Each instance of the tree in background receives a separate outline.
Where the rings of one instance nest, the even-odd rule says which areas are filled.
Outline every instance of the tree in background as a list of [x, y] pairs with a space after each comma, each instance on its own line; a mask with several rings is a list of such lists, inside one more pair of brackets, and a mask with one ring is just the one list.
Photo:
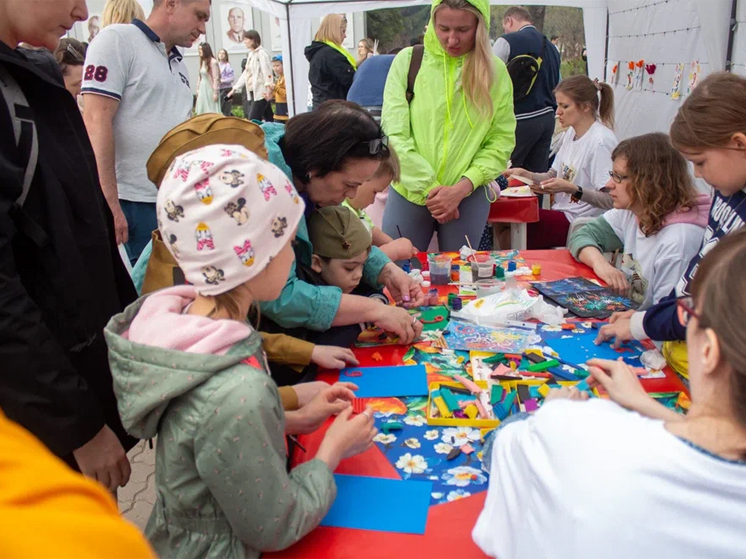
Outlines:
[[421, 36], [425, 25], [429, 22], [430, 6], [414, 6], [410, 7], [377, 10], [366, 12], [366, 36], [379, 42], [379, 52], [386, 53], [393, 49], [410, 46], [412, 40]]

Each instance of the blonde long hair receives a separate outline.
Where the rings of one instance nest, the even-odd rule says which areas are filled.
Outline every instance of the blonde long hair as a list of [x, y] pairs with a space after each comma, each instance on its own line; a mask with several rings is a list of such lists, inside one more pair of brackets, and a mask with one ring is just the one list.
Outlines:
[[433, 23], [438, 13], [443, 7], [472, 12], [477, 18], [477, 25], [474, 49], [466, 57], [462, 74], [462, 82], [466, 99], [483, 115], [492, 116], [494, 112], [491, 90], [495, 80], [495, 68], [494, 57], [490, 46], [488, 26], [482, 13], [466, 0], [445, 0], [433, 10]]
[[343, 41], [342, 30], [343, 23], [347, 24], [345, 20], [340, 14], [332, 13], [324, 17], [315, 35], [314, 40], [320, 42], [329, 41], [341, 46]]
[[107, 0], [102, 15], [102, 29], [113, 24], [126, 24], [131, 23], [133, 19], [145, 20], [145, 16], [144, 11], [140, 4], [135, 0]]

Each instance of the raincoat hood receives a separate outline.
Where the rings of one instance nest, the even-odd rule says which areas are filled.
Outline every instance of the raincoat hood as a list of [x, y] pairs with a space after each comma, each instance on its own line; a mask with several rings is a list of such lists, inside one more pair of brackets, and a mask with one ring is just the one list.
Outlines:
[[[442, 2], [442, 0], [434, 0], [431, 7], [431, 12], [429, 24], [424, 39], [425, 48], [435, 55], [442, 56], [448, 56], [446, 52], [443, 48], [435, 32], [434, 17], [434, 11]], [[481, 13], [484, 18], [487, 32], [489, 32], [490, 26], [490, 19], [489, 2], [485, 0], [467, 0], [469, 4], [476, 8]]]
[[[199, 317], [181, 315], [181, 305], [196, 292], [192, 286], [178, 286], [140, 299], [112, 318], [105, 329], [105, 335], [109, 350], [109, 359], [120, 418], [127, 432], [138, 438], [153, 438], [157, 433], [160, 420], [171, 401], [188, 392], [222, 371], [238, 365], [256, 353], [261, 343], [261, 336], [246, 326], [234, 321], [216, 321]], [[136, 335], [132, 336], [133, 324], [142, 312], [141, 325]], [[186, 324], [184, 335], [178, 335], [177, 325]], [[138, 343], [130, 338], [135, 338], [149, 343]]]
[[324, 43], [318, 41], [314, 41], [304, 49], [304, 53], [306, 58], [310, 62], [315, 55], [321, 50], [329, 46]]

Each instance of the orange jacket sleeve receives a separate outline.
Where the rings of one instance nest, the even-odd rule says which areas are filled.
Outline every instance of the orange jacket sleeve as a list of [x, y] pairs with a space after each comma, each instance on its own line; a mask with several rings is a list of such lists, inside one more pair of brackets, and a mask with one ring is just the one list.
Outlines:
[[116, 503], [102, 486], [72, 471], [29, 432], [9, 420], [0, 411], [0, 524], [4, 536], [0, 540], [0, 557], [13, 557], [19, 559], [45, 557], [86, 559], [105, 557], [113, 559], [155, 558], [154, 554], [143, 535], [132, 525], [120, 517]]

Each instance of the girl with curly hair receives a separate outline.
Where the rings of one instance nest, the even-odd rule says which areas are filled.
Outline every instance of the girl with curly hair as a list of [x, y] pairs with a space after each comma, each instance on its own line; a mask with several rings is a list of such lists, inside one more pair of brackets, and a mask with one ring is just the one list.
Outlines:
[[[711, 201], [708, 195], [697, 195], [689, 174], [685, 159], [672, 145], [668, 136], [659, 132], [630, 138], [620, 143], [612, 153], [613, 168], [606, 186], [615, 207], [574, 233], [570, 240], [569, 247], [574, 257], [587, 265], [616, 292], [630, 297], [644, 310], [669, 294], [684, 271], [689, 260], [697, 253], [703, 236]], [[622, 258], [610, 263], [602, 253], [619, 251], [623, 254]]]

